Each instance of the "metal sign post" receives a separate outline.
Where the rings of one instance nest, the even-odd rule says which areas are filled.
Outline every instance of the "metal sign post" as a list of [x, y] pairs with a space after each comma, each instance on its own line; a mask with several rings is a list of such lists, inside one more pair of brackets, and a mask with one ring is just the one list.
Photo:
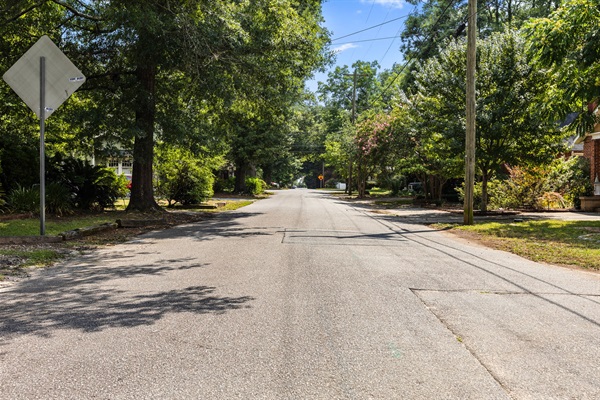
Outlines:
[[46, 86], [45, 77], [45, 58], [43, 55], [40, 59], [40, 137], [40, 235], [45, 236], [45, 138], [45, 84]]

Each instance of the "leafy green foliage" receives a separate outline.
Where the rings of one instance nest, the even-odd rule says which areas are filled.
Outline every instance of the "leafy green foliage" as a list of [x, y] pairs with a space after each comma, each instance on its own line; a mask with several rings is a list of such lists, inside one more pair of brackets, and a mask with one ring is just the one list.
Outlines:
[[554, 161], [551, 166], [546, 176], [551, 190], [560, 193], [564, 198], [567, 204], [571, 205], [577, 208], [581, 207], [579, 197], [593, 195], [593, 188], [590, 179], [590, 163], [589, 159], [582, 157], [573, 157], [567, 160], [561, 158]]
[[39, 187], [24, 187], [18, 186], [9, 193], [7, 200], [8, 206], [12, 211], [22, 213], [39, 213], [40, 204], [39, 202], [40, 198]]
[[48, 182], [52, 182], [60, 184], [67, 188], [72, 195], [72, 201], [75, 208], [83, 210], [100, 210], [113, 207], [116, 200], [124, 194], [126, 182], [124, 179], [118, 177], [113, 170], [105, 167], [91, 165], [89, 162], [70, 157], [64, 158], [60, 155], [57, 155], [48, 162], [48, 169], [47, 178]]
[[215, 193], [232, 193], [234, 190], [235, 184], [235, 180], [234, 176], [229, 178], [216, 178], [214, 184], [213, 189]]
[[[154, 140], [162, 139], [188, 148], [199, 156], [203, 153], [209, 158], [225, 153], [228, 147], [237, 143], [235, 136], [241, 133], [247, 135], [238, 142], [251, 144], [249, 150], [239, 149], [247, 159], [233, 159], [237, 164], [262, 164], [270, 169], [295, 165], [287, 157], [271, 158], [289, 143], [287, 135], [268, 135], [272, 148], [259, 152], [252, 147], [266, 130], [261, 128], [257, 140], [247, 137], [255, 133], [233, 129], [228, 113], [231, 108], [244, 113], [247, 119], [271, 126], [268, 131], [277, 131], [288, 110], [298, 99], [306, 79], [330, 59], [325, 49], [329, 33], [322, 27], [321, 2], [314, 0], [300, 2], [289, 0], [223, 1], [202, 0], [165, 2], [156, 0], [136, 0], [105, 2], [83, 2], [74, 0], [33, 2], [28, 0], [9, 3], [0, 9], [0, 49], [6, 57], [0, 60], [0, 69], [6, 70], [41, 34], [48, 34], [88, 77], [85, 87], [54, 116], [49, 124], [53, 152], [88, 155], [103, 142], [133, 143], [134, 161], [130, 209], [146, 210], [155, 208], [153, 181]], [[0, 86], [0, 103], [0, 130], [14, 132], [19, 139], [25, 130], [35, 132], [35, 124], [28, 111], [5, 86]], [[14, 180], [29, 186], [36, 181]], [[6, 168], [8, 174], [17, 170]]]
[[262, 179], [254, 177], [250, 177], [246, 179], [246, 188], [248, 194], [254, 195], [258, 195], [264, 193], [265, 189], [267, 188], [267, 184]]
[[60, 183], [51, 183], [46, 186], [46, 194], [45, 199], [46, 211], [57, 216], [61, 216], [72, 213], [74, 208], [73, 201], [73, 196], [69, 188]]
[[544, 170], [541, 168], [530, 168], [526, 169], [518, 167], [507, 167], [509, 172], [509, 178], [495, 185], [491, 191], [491, 199], [490, 206], [497, 208], [515, 209], [522, 208], [543, 209], [542, 196], [548, 192], [548, 187], [547, 182], [544, 178]]
[[[73, 209], [72, 194], [70, 190], [61, 184], [57, 183], [51, 183], [46, 186], [45, 198], [46, 212], [60, 216], [71, 213]], [[39, 214], [40, 206], [40, 190], [39, 186], [33, 186], [28, 188], [22, 187], [18, 187], [11, 192], [8, 198], [8, 203], [10, 208], [13, 212], [24, 213]]]
[[[467, 31], [465, 22], [468, 14], [468, 2], [456, 2], [444, 0], [432, 0], [424, 2], [417, 0], [408, 0], [410, 4], [419, 5], [407, 16], [401, 35], [402, 43], [401, 50], [404, 54], [406, 59], [413, 58], [422, 61], [437, 56], [450, 40], [464, 37]], [[560, 4], [560, 0], [525, 0], [517, 2], [510, 0], [497, 0], [492, 2], [486, 1], [477, 1], [478, 13], [477, 17], [478, 35], [481, 39], [485, 39], [497, 32], [501, 32], [507, 27], [519, 29], [530, 17], [545, 17]]]
[[578, 129], [582, 134], [590, 130], [596, 121], [593, 117], [593, 108], [588, 112], [586, 105], [599, 99], [600, 53], [598, 42], [600, 35], [600, 9], [596, 0], [566, 0], [546, 18], [535, 19], [529, 22], [526, 27], [526, 32], [529, 38], [528, 44], [530, 52], [534, 55], [539, 67], [549, 68], [553, 80], [556, 86], [555, 94], [547, 100], [553, 105], [556, 116], [562, 119], [569, 111], [582, 110], [579, 120], [571, 126]]
[[568, 160], [557, 159], [547, 166], [529, 167], [525, 168], [517, 167], [507, 167], [509, 172], [508, 178], [502, 181], [490, 181], [490, 207], [495, 208], [510, 208], [515, 209], [524, 208], [543, 209], [556, 208], [579, 207], [580, 203], [579, 198], [593, 192], [589, 178], [589, 161], [581, 157], [574, 157]]
[[[538, 165], [547, 162], [560, 153], [564, 132], [560, 132], [554, 120], [547, 118], [546, 99], [551, 90], [549, 78], [543, 70], [534, 68], [529, 57], [519, 50], [524, 46], [523, 38], [513, 31], [505, 31], [478, 42], [477, 100], [477, 145], [476, 164], [482, 184], [482, 197], [481, 208], [485, 211], [488, 202], [487, 183], [502, 171], [503, 165]], [[420, 72], [416, 74], [418, 91], [417, 99], [423, 105], [419, 119], [425, 126], [430, 137], [437, 138], [433, 151], [444, 150], [450, 155], [464, 149], [465, 116], [464, 107], [464, 81], [466, 61], [466, 42], [457, 42], [450, 45], [436, 57], [426, 62]]]
[[175, 147], [165, 146], [163, 145], [159, 150], [157, 157], [156, 169], [157, 181], [155, 185], [158, 195], [164, 197], [167, 201], [170, 207], [178, 203], [184, 205], [197, 204], [213, 196], [214, 175], [208, 166], [203, 164], [202, 160], [195, 158], [191, 152]]
[[356, 147], [357, 161], [357, 167], [358, 191], [359, 197], [364, 197], [366, 189], [367, 180], [370, 176], [374, 176], [384, 167], [390, 164], [395, 155], [395, 151], [394, 141], [395, 137], [392, 122], [393, 117], [390, 114], [380, 113], [365, 119], [357, 124], [355, 133], [354, 142]]

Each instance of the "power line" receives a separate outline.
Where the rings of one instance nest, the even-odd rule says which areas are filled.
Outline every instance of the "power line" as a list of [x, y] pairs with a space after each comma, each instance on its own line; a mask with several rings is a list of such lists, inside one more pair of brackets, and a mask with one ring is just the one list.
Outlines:
[[367, 18], [365, 22], [365, 24], [367, 23], [369, 19], [375, 3], [375, 0], [373, 0], [373, 1], [370, 8]]
[[348, 42], [339, 43], [331, 44], [327, 45], [329, 46], [333, 46], [333, 45], [337, 46], [340, 45], [357, 43], [366, 42], [378, 41], [385, 40], [396, 39], [400, 36], [389, 36], [391, 37], [379, 38], [369, 39], [359, 40]]
[[331, 40], [331, 42], [332, 42], [351, 36], [370, 30], [378, 27], [384, 25], [394, 22], [398, 20], [407, 18], [411, 15], [410, 14], [406, 14], [408, 15], [401, 16], [385, 22], [366, 28], [359, 31], [354, 32]]
[[[450, 7], [460, 0], [450, 0], [438, 18], [432, 26], [429, 36], [426, 41], [428, 44], [427, 49], [433, 44], [432, 40], [436, 32], [435, 32], [439, 23]], [[381, 100], [387, 91], [396, 81], [406, 68], [413, 60], [415, 56], [413, 54], [404, 64], [401, 69], [397, 72], [395, 76], [392, 80], [380, 94], [375, 101]]]
[[400, 32], [402, 28], [400, 28], [396, 36], [395, 36], [393, 41], [392, 41], [382, 57], [380, 61], [383, 62], [383, 61], [387, 55], [395, 41], [395, 40], [400, 34]]
[[[390, 8], [389, 6], [386, 14], [384, 18], [384, 22], [386, 22], [389, 15], [391, 11], [391, 6]], [[372, 42], [365, 53], [364, 52], [364, 57], [366, 57], [370, 51], [373, 45]], [[380, 33], [382, 28], [380, 25], [379, 28], [377, 32], [376, 37], [379, 36]]]

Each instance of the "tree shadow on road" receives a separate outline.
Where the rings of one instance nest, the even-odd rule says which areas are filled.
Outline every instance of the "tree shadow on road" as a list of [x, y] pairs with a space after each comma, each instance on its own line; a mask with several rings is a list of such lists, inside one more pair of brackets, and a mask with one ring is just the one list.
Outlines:
[[255, 236], [271, 235], [274, 233], [269, 231], [270, 228], [253, 227], [242, 224], [242, 220], [260, 215], [263, 213], [238, 212], [220, 214], [211, 219], [191, 224], [178, 226], [167, 230], [152, 232], [142, 236], [141, 238], [148, 240], [187, 238], [193, 238], [199, 241], [208, 241], [220, 238], [245, 238]]
[[205, 264], [191, 263], [192, 259], [161, 260], [153, 264], [104, 266], [109, 258], [96, 255], [83, 259], [83, 264], [50, 270], [38, 277], [22, 282], [8, 292], [2, 293], [0, 307], [0, 336], [5, 340], [18, 334], [32, 334], [50, 338], [54, 331], [62, 329], [73, 329], [85, 332], [95, 332], [110, 328], [125, 328], [154, 324], [168, 314], [177, 313], [208, 314], [221, 314], [234, 310], [251, 307], [247, 304], [255, 299], [249, 296], [232, 297], [219, 295], [216, 287], [197, 285], [171, 290], [150, 292], [116, 289], [110, 286], [111, 280], [119, 280], [143, 276], [158, 276], [179, 270], [186, 270], [205, 267]]

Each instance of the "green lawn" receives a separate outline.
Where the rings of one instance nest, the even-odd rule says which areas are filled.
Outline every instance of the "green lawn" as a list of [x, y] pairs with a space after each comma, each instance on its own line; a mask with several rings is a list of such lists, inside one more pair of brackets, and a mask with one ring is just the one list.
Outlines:
[[[127, 218], [127, 219], [136, 218], [135, 214], [131, 213], [125, 213], [121, 207], [117, 207], [116, 210], [96, 214], [69, 216], [61, 218], [47, 218], [46, 223], [46, 235], [51, 236], [75, 229], [114, 222], [118, 219]], [[16, 219], [0, 221], [0, 236], [37, 236], [40, 232], [40, 225], [39, 216], [34, 218]], [[200, 210], [204, 212], [218, 212], [235, 210], [253, 203], [253, 200], [239, 200], [227, 200], [225, 206], [212, 210]], [[186, 210], [186, 207], [178, 207], [179, 210]], [[189, 211], [200, 211], [191, 207]], [[120, 205], [124, 204], [119, 199]]]
[[[78, 228], [87, 227], [112, 222], [119, 218], [122, 213], [106, 213], [90, 216], [65, 217], [60, 219], [54, 218], [50, 218], [46, 220], [46, 235], [51, 236], [57, 235], [60, 233]], [[40, 234], [40, 222], [39, 218], [21, 219], [0, 221], [0, 236], [36, 236]]]
[[[0, 255], [13, 259], [18, 259], [18, 265], [0, 265], [0, 281], [4, 279], [4, 275], [12, 275], [19, 274], [23, 267], [34, 265], [48, 266], [63, 257], [65, 252], [60, 250], [69, 243], [50, 245], [39, 249], [37, 245], [15, 247], [11, 246], [0, 247]], [[77, 215], [60, 218], [50, 217], [46, 219], [46, 236], [54, 236], [66, 231], [114, 222], [118, 219], [133, 219], [147, 217], [145, 214], [127, 213], [122, 210], [127, 204], [123, 202], [117, 205], [116, 210], [95, 214]], [[15, 236], [39, 236], [40, 230], [40, 222], [39, 217], [20, 219], [8, 219], [0, 222], [0, 237]], [[235, 210], [253, 203], [255, 200], [237, 199], [227, 199], [224, 206], [211, 210], [201, 210], [201, 212], [219, 212]], [[117, 240], [122, 240], [127, 235], [108, 238], [108, 242], [101, 242], [98, 244], [105, 244]], [[200, 211], [191, 207], [188, 211]], [[181, 210], [186, 208], [177, 208]]]
[[450, 228], [460, 234], [474, 234], [481, 238], [485, 243], [497, 248], [511, 252], [535, 261], [561, 265], [573, 266], [600, 271], [600, 221], [566, 221], [545, 220], [541, 221], [509, 222], [498, 222], [478, 223], [470, 226], [458, 225], [446, 226], [438, 225], [439, 228]]

